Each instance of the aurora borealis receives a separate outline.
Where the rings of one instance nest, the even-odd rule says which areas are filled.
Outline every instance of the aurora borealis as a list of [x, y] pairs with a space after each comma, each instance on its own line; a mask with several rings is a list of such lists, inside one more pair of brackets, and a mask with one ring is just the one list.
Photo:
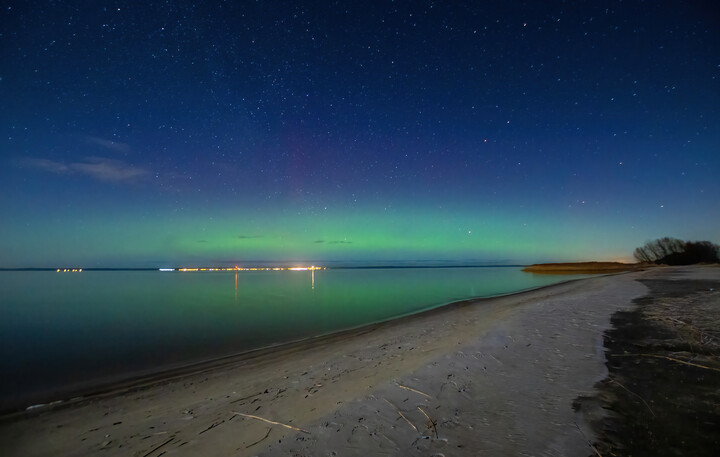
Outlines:
[[192, 263], [222, 265], [253, 261], [351, 263], [521, 263], [584, 260], [630, 260], [633, 249], [649, 239], [664, 236], [720, 242], [720, 31], [714, 2], [402, 2], [189, 2], [7, 2], [2, 6], [0, 90], [0, 267], [111, 266], [163, 267]]

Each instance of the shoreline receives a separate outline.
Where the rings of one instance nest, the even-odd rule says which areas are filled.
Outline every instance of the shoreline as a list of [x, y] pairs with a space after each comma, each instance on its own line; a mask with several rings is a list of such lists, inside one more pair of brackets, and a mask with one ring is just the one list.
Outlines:
[[72, 404], [18, 413], [0, 423], [0, 441], [7, 455], [137, 454], [157, 457], [166, 451], [181, 455], [211, 454], [258, 455], [330, 455], [334, 452], [344, 455], [428, 455], [446, 453], [453, 455], [516, 455], [522, 453], [561, 455], [591, 454], [596, 436], [583, 414], [572, 409], [574, 399], [594, 394], [594, 384], [607, 376], [602, 335], [615, 311], [632, 309], [632, 301], [649, 291], [636, 279], [666, 275], [676, 269], [656, 269], [569, 281], [507, 296], [464, 301], [373, 326], [355, 334], [314, 339], [242, 360], [236, 360], [143, 386], [78, 400]]
[[[410, 323], [414, 319], [430, 313], [450, 311], [455, 308], [475, 304], [480, 304], [484, 301], [499, 298], [515, 296], [551, 288], [572, 282], [585, 280], [591, 278], [577, 278], [561, 281], [556, 283], [493, 295], [477, 297], [440, 304], [424, 310], [396, 316], [389, 319], [365, 324], [337, 331], [279, 343], [206, 359], [190, 361], [162, 367], [155, 370], [147, 370], [124, 373], [83, 383], [78, 383], [48, 390], [32, 396], [33, 400], [18, 402], [0, 411], [0, 423], [8, 421], [25, 414], [39, 413], [48, 408], [56, 409], [67, 407], [86, 401], [152, 387], [157, 384], [203, 372], [220, 369], [260, 357], [272, 357], [275, 353], [292, 352], [343, 339], [355, 337], [380, 328], [385, 325]], [[625, 272], [608, 272], [594, 276], [619, 274]]]

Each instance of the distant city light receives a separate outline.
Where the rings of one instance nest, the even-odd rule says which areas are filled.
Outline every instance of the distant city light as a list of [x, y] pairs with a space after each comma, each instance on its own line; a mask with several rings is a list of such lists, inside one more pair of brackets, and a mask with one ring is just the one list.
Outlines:
[[312, 265], [314, 266], [290, 267], [240, 267], [238, 266], [226, 268], [206, 267], [185, 267], [174, 269], [176, 268], [160, 268], [159, 271], [167, 271], [165, 272], [173, 271], [186, 272], [211, 271], [209, 272], [218, 271], [304, 271], [325, 270], [327, 267], [320, 267]]

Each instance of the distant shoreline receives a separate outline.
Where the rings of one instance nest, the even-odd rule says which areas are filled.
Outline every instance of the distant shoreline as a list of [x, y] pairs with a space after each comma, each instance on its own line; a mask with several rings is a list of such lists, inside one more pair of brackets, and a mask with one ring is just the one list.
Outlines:
[[535, 264], [525, 267], [522, 271], [531, 273], [546, 274], [598, 274], [619, 272], [640, 270], [649, 267], [644, 264], [630, 264], [618, 262], [576, 262], [572, 263], [555, 263]]
[[[430, 265], [363, 265], [341, 266], [326, 266], [322, 269], [343, 270], [356, 269], [360, 270], [377, 269], [441, 269], [464, 268], [523, 268], [522, 271], [533, 273], [564, 274], [591, 274], [632, 271], [653, 266], [644, 264], [632, 264], [617, 262], [596, 262], [543, 263], [530, 265], [520, 264], [458, 264], [450, 265], [446, 264]], [[142, 267], [81, 267], [83, 271], [157, 271], [166, 270], [166, 268]], [[4, 271], [51, 272], [58, 271], [58, 267], [26, 267], [24, 268], [0, 268], [0, 272]], [[167, 270], [180, 271], [183, 267], [172, 267]], [[219, 270], [227, 267], [207, 267]], [[62, 271], [68, 267], [60, 267], [59, 271]], [[257, 268], [273, 268], [263, 266]], [[225, 271], [235, 271], [231, 269]]]
[[[486, 265], [465, 264], [449, 265], [377, 265], [355, 266], [328, 266], [323, 268], [328, 270], [365, 269], [431, 269], [472, 268], [515, 268], [524, 267], [524, 264], [518, 264], [498, 265], [494, 264]], [[162, 268], [151, 268], [143, 267], [139, 268], [131, 267], [122, 268], [106, 267], [89, 267], [91, 268], [82, 267], [82, 271], [160, 271]], [[0, 271], [43, 271], [56, 272], [59, 268], [41, 267], [39, 268], [32, 267], [28, 268], [0, 268]], [[184, 267], [169, 267], [175, 270], [179, 270]], [[264, 266], [259, 268], [273, 268]], [[61, 271], [68, 267], [61, 267]], [[235, 271], [231, 269], [226, 271]]]

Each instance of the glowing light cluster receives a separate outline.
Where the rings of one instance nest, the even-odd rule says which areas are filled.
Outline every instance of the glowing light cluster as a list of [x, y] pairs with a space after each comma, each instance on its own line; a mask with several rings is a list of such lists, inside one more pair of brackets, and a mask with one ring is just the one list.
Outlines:
[[320, 267], [312, 265], [314, 266], [292, 267], [241, 267], [237, 266], [228, 268], [221, 268], [209, 267], [203, 268], [197, 267], [169, 268], [161, 268], [158, 270], [167, 272], [174, 271], [184, 272], [215, 271], [304, 271], [325, 270], [327, 267]]
[[82, 272], [82, 270], [81, 268], [75, 269], [58, 269], [60, 268], [56, 269], [56, 272]]

